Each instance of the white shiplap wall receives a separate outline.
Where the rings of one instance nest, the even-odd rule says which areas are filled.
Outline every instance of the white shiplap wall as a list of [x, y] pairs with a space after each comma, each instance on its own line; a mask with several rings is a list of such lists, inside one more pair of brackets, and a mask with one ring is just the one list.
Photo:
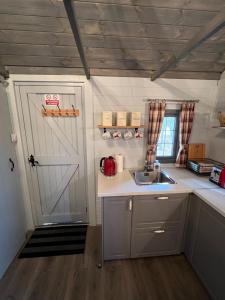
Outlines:
[[[209, 152], [209, 130], [211, 127], [211, 121], [216, 103], [217, 89], [218, 81], [196, 80], [188, 80], [182, 79], [178, 80], [172, 79], [159, 79], [153, 83], [149, 79], [137, 78], [96, 77], [92, 77], [92, 81], [94, 112], [94, 136], [95, 160], [96, 170], [99, 170], [99, 161], [102, 156], [107, 156], [112, 154], [121, 153], [125, 156], [125, 168], [135, 168], [143, 166], [146, 150], [146, 139], [139, 141], [133, 139], [128, 141], [121, 140], [117, 141], [106, 141], [101, 138], [102, 131], [97, 128], [97, 124], [101, 124], [101, 112], [105, 110], [114, 111], [142, 111], [142, 121], [147, 124], [148, 118], [148, 105], [143, 100], [148, 98], [173, 99], [199, 99], [200, 101], [196, 108], [196, 113], [194, 126], [190, 142], [207, 143], [207, 152]], [[100, 224], [100, 200], [97, 198], [97, 220]]]
[[[210, 157], [211, 157], [216, 160], [225, 163], [225, 130], [217, 129], [213, 128], [211, 129], [210, 144]], [[219, 120], [218, 122], [217, 117], [218, 111], [222, 111], [225, 115], [225, 72], [221, 75], [221, 79], [218, 86], [218, 90], [217, 101], [213, 116], [213, 123], [211, 123], [215, 126], [219, 126]]]

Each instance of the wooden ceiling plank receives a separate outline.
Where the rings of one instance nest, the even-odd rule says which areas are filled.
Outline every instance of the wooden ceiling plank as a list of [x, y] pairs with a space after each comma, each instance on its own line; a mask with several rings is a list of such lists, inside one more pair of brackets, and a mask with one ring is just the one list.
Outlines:
[[66, 13], [63, 4], [58, 1], [36, 1], [25, 0], [27, 1], [21, 0], [17, 1], [13, 0], [1, 0], [1, 9], [0, 14], [5, 14], [22, 15], [33, 16], [37, 16], [44, 17], [42, 16], [51, 17], [66, 17]]
[[90, 79], [90, 73], [88, 65], [86, 60], [84, 51], [82, 43], [78, 26], [76, 19], [76, 15], [72, 1], [73, 0], [63, 0], [64, 6], [68, 17], [73, 34], [74, 38], [79, 54], [80, 54], [80, 58], [84, 68], [85, 74], [88, 80]]
[[101, 21], [124, 22], [153, 24], [174, 25], [197, 26], [201, 26], [210, 20], [215, 16], [217, 12], [201, 11], [178, 9], [152, 7], [132, 6], [115, 5], [105, 4], [98, 4], [94, 3], [74, 1], [74, 2], [79, 20], [97, 20]]
[[10, 74], [31, 74], [44, 75], [42, 74], [49, 75], [85, 75], [83, 67], [79, 68], [75, 68], [55, 67], [44, 67], [38, 66], [40, 67], [22, 66], [9, 66], [8, 68], [10, 72]]
[[[181, 45], [189, 40], [184, 38], [181, 33], [175, 38], [170, 38], [164, 34], [164, 37], [154, 34], [154, 37], [151, 37], [151, 32], [148, 37], [141, 37], [140, 35], [134, 36], [127, 36], [97, 35], [93, 35], [83, 34], [81, 35], [84, 46], [91, 47], [121, 48], [144, 49], [150, 49], [152, 44], [161, 44], [163, 48], [165, 46], [172, 49], [174, 44]], [[13, 30], [0, 30], [0, 42], [4, 42], [20, 44], [22, 43], [26, 44], [51, 45], [55, 45], [70, 46], [74, 45], [74, 41], [72, 33], [62, 33], [40, 32], [23, 31]], [[212, 47], [223, 47], [225, 39], [225, 35], [217, 40], [213, 41], [209, 40], [203, 44]]]
[[[141, 7], [129, 6], [131, 7], [116, 6], [91, 4], [75, 2], [74, 1], [77, 13], [78, 20], [89, 21], [101, 21], [127, 23], [150, 24], [171, 25], [192, 26], [202, 26], [216, 15], [216, 12], [197, 11], [161, 8]], [[63, 17], [51, 15], [48, 16], [46, 12], [52, 11], [52, 8], [44, 9], [37, 14], [24, 14], [24, 9], [9, 9], [6, 14], [1, 7], [0, 16], [1, 16], [0, 20], [1, 28], [4, 25], [9, 27], [4, 29], [16, 29], [16, 24], [22, 27], [22, 25], [32, 25], [43, 26], [43, 31], [46, 23], [46, 30], [49, 30], [48, 25], [52, 31], [59, 29], [50, 26], [55, 26], [58, 21], [64, 24], [65, 29], [69, 28], [69, 23], [65, 14]]]
[[32, 16], [12, 15], [0, 14], [0, 30], [14, 30], [18, 31], [47, 32], [51, 32], [55, 33], [60, 32], [65, 33], [63, 32], [71, 33], [71, 31], [69, 23], [67, 19], [63, 18], [48, 17]]
[[[14, 66], [47, 67], [56, 67], [79, 68], [83, 66], [79, 58], [67, 57], [43, 56], [32, 56], [24, 55], [26, 56], [8, 55], [1, 55], [0, 57], [4, 62], [5, 66]], [[98, 59], [92, 56], [88, 61], [90, 68], [101, 69], [143, 70], [149, 71], [153, 71], [159, 68], [160, 64], [158, 61], [154, 60], [141, 61], [134, 59], [123, 60]], [[177, 71], [188, 71], [205, 72], [209, 70], [212, 72], [222, 72], [224, 68], [224, 64], [222, 64], [215, 62], [206, 62], [198, 63], [184, 62], [180, 62], [177, 66], [170, 70]]]
[[199, 72], [175, 71], [168, 71], [163, 74], [163, 78], [167, 78], [182, 79], [189, 79], [214, 80], [219, 80], [221, 76], [221, 73], [219, 72]]
[[[112, 4], [107, 1], [107, 3], [100, 3], [97, 1], [93, 2], [87, 1], [74, 1], [80, 19], [94, 19], [118, 21], [135, 22], [141, 21], [145, 23], [153, 23], [153, 20], [162, 22], [169, 21], [169, 24], [173, 24], [174, 20], [178, 20], [181, 25], [189, 24], [189, 18], [187, 18], [188, 14], [194, 22], [192, 25], [202, 26], [202, 22], [207, 21], [207, 18], [212, 17], [212, 14], [218, 13], [217, 5], [207, 11], [207, 5], [201, 10], [186, 8], [181, 2], [179, 6], [161, 7], [160, 0], [158, 5], [151, 5], [150, 1], [147, 6], [137, 5], [135, 4], [125, 5], [121, 3]], [[0, 14], [21, 15], [25, 16], [56, 17], [60, 17], [67, 18], [62, 2], [63, 1], [40, 2], [38, 1], [34, 3], [30, 1], [1, 0], [1, 7]]]
[[[158, 38], [126, 37], [104, 36], [97, 35], [99, 36], [93, 35], [82, 35], [84, 46], [92, 48], [100, 48], [132, 49], [141, 50], [150, 49], [169, 50], [173, 51], [180, 50], [185, 44], [189, 40], [167, 39]], [[205, 52], [216, 52], [225, 50], [225, 45], [224, 41], [216, 41], [212, 42], [208, 41], [204, 43], [204, 47], [202, 46], [199, 47], [199, 50]]]
[[1, 55], [0, 57], [4, 63], [5, 66], [15, 65], [20, 66], [27, 66], [48, 67], [82, 67], [82, 64], [79, 57], [75, 58], [64, 57], [36, 56], [29, 56], [5, 55]]
[[[218, 12], [221, 8], [224, 3], [223, 0], [207, 0], [193, 1], [175, 0], [171, 1], [165, 0], [136, 0], [135, 2], [131, 0], [77, 0], [74, 3], [81, 6], [90, 5], [106, 6], [110, 7], [115, 6], [120, 6], [128, 7], [143, 8], [144, 9], [149, 8], [156, 9], [187, 10], [192, 10], [206, 12]], [[1, 13], [9, 13], [18, 14], [18, 12], [28, 15], [53, 16], [62, 17], [66, 17], [66, 13], [63, 7], [62, 1], [30, 0], [22, 0], [18, 1], [12, 0], [1, 0]]]
[[79, 22], [80, 30], [82, 34], [95, 35], [113, 36], [128, 37], [162, 37], [167, 38], [186, 39], [190, 39], [193, 35], [193, 33], [197, 33], [199, 29], [198, 27], [190, 26], [183, 26], [165, 25], [153, 24], [131, 23], [120, 22], [102, 21], [101, 22], [92, 20], [80, 20]]
[[214, 34], [218, 31], [225, 26], [225, 7], [223, 7], [223, 8], [219, 14], [215, 17], [198, 32], [184, 47], [177, 56], [174, 55], [169, 58], [168, 62], [167, 62], [157, 71], [151, 76], [151, 80], [153, 81], [160, 77], [166, 71], [177, 63], [194, 49], [196, 48]]
[[[74, 68], [52, 67], [35, 67], [13, 66], [9, 67], [10, 74], [38, 74], [43, 75], [41, 74], [58, 75], [85, 75], [83, 68]], [[149, 78], [153, 72], [148, 71], [138, 70], [127, 70], [105, 69], [91, 69], [91, 76], [99, 76], [134, 77], [138, 77]], [[220, 78], [221, 74], [217, 72], [178, 72], [171, 71], [164, 73], [163, 78], [192, 79], [218, 80]]]
[[22, 56], [26, 55], [31, 56], [43, 56], [74, 57], [79, 57], [79, 54], [77, 50], [74, 46], [62, 46], [42, 45], [23, 44], [5, 43], [0, 43], [0, 55], [13, 55]]
[[[132, 0], [79, 0], [79, 2], [99, 3], [102, 4], [113, 4], [122, 5], [127, 6], [125, 5], [131, 6], [131, 5], [147, 7], [160, 7], [164, 8], [185, 9], [197, 10], [212, 11], [216, 11], [216, 12], [220, 11], [220, 10], [224, 4], [224, 0], [200, 0], [196, 1], [194, 0], [190, 1], [180, 0], [175, 0], [171, 1], [165, 0], [135, 0], [135, 2]], [[78, 0], [73, 0], [76, 1]]]
[[[103, 39], [103, 36], [96, 36], [82, 35], [83, 43], [84, 47], [93, 48], [105, 48], [106, 50], [115, 49], [119, 49], [125, 52], [125, 54], [127, 50], [140, 50], [161, 51], [170, 51], [176, 53], [181, 50], [186, 41], [186, 40], [147, 38], [119, 37], [105, 36]], [[69, 34], [60, 33], [54, 34], [43, 32], [38, 32], [16, 31], [11, 31], [5, 30], [0, 32], [0, 43], [11, 44], [16, 47], [16, 45], [24, 44], [24, 47], [27, 47], [27, 51], [29, 54], [29, 49], [28, 47], [34, 45], [34, 47], [40, 45], [51, 48], [52, 47], [62, 47], [64, 46], [70, 49], [70, 50], [65, 50], [71, 57], [71, 49], [74, 44], [73, 36]], [[222, 53], [225, 49], [225, 43], [222, 41], [215, 41], [213, 42], [206, 42], [197, 49], [200, 52], [205, 52], [203, 53], [212, 52]], [[50, 52], [48, 50], [44, 50], [44, 52]], [[56, 50], [56, 54], [57, 52], [60, 50]], [[38, 51], [34, 49], [35, 52]]]
[[[170, 48], [160, 50], [156, 48], [142, 50], [130, 49], [91, 48], [85, 48], [84, 47], [87, 59], [95, 59], [99, 60], [103, 59], [116, 60], [130, 60], [134, 59], [140, 61], [152, 61], [163, 62], [167, 61], [169, 56], [175, 51], [168, 49]], [[78, 51], [71, 46], [61, 46], [39, 45], [22, 44], [4, 43], [0, 43], [0, 55], [35, 56], [51, 56], [68, 58], [75, 57], [75, 58], [79, 57]], [[221, 63], [223, 62], [223, 55], [225, 52], [200, 52], [195, 50], [183, 60], [186, 62], [215, 62], [217, 61]]]

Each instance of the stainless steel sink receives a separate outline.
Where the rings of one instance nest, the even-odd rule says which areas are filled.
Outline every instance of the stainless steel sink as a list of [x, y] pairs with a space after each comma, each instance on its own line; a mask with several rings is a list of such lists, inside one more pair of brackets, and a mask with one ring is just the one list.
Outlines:
[[162, 171], [160, 172], [153, 171], [149, 172], [143, 171], [130, 171], [137, 185], [142, 185], [161, 184], [174, 184], [176, 183], [169, 175]]

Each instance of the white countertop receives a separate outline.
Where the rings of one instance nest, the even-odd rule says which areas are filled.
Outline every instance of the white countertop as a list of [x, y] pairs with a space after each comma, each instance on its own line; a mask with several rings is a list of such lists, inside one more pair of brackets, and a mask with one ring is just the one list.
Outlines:
[[189, 171], [185, 169], [181, 169], [173, 167], [163, 167], [162, 170], [164, 171], [176, 181], [176, 184], [154, 185], [143, 185], [141, 186], [136, 184], [129, 171], [130, 170], [125, 170], [121, 173], [116, 174], [116, 176], [112, 177], [108, 177], [104, 176], [100, 171], [98, 175], [98, 179], [97, 196], [100, 197], [126, 196], [129, 195], [141, 195], [171, 193], [194, 193], [204, 201], [225, 217], [225, 190], [210, 182], [207, 177], [198, 176]]

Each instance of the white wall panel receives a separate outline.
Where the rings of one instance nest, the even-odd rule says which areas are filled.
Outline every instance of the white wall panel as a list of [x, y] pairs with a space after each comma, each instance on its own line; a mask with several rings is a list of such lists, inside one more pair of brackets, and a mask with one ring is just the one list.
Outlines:
[[[220, 161], [224, 163], [225, 163], [225, 130], [218, 129], [214, 128], [213, 127], [210, 131], [210, 156], [216, 160]], [[221, 111], [225, 114], [225, 72], [221, 75], [221, 79], [218, 86], [218, 90], [217, 101], [212, 120], [212, 125], [217, 126], [219, 126], [219, 122], [217, 119], [217, 114], [220, 110]]]

